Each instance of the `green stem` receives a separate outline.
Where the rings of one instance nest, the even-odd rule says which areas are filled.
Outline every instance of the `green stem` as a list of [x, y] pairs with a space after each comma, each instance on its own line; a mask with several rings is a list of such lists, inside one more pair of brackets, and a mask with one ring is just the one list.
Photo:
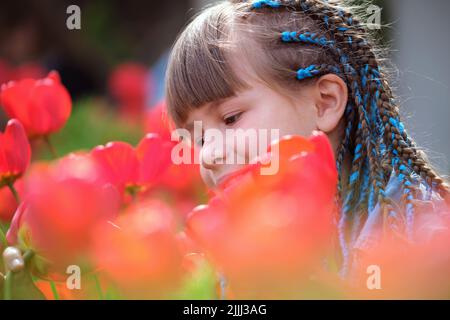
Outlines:
[[7, 185], [9, 189], [14, 197], [18, 205], [19, 203], [20, 205], [20, 198], [18, 193], [14, 186], [15, 185], [11, 182], [8, 182]]
[[0, 242], [1, 246], [0, 247], [6, 248], [8, 245], [5, 233], [4, 232], [0, 226]]
[[94, 273], [93, 278], [95, 282], [96, 287], [98, 295], [100, 300], [104, 300], [104, 295], [101, 287], [100, 282], [97, 275], [95, 274]]
[[[4, 300], [12, 300], [12, 288], [13, 276], [13, 272], [9, 270], [6, 274], [4, 282]], [[24, 261], [25, 264], [29, 262], [32, 257], [34, 256], [34, 252], [32, 250], [28, 250], [24, 253], [23, 257]]]
[[51, 281], [49, 281], [51, 288], [52, 292], [55, 300], [60, 300], [60, 298], [55, 284], [54, 281], [49, 280]]
[[12, 300], [12, 271], [8, 271], [6, 274], [6, 276], [4, 282], [4, 300]]
[[44, 136], [43, 138], [47, 145], [50, 151], [50, 152], [55, 159], [59, 157], [58, 156], [56, 150], [53, 145], [51, 141], [49, 136]]
[[27, 249], [23, 255], [23, 258], [26, 265], [31, 259], [34, 255], [34, 251], [30, 249], [28, 249], [28, 251]]

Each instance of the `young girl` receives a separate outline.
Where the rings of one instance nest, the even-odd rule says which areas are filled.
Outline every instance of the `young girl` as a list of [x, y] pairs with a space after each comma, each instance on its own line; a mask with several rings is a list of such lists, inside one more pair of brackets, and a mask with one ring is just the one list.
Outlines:
[[[338, 191], [341, 210], [338, 226], [342, 258], [342, 275], [347, 275], [355, 258], [355, 251], [368, 250], [381, 239], [380, 226], [384, 225], [412, 241], [422, 241], [444, 224], [444, 199], [448, 199], [449, 188], [445, 181], [432, 169], [425, 157], [409, 136], [400, 118], [398, 108], [369, 36], [362, 23], [343, 7], [329, 1], [312, 0], [260, 1], [233, 1], [229, 0], [208, 8], [194, 19], [181, 34], [173, 48], [167, 74], [167, 100], [169, 113], [178, 127], [191, 129], [194, 121], [201, 121], [205, 132], [212, 128], [224, 131], [229, 128], [256, 129], [280, 129], [280, 135], [310, 135], [312, 131], [319, 130], [327, 134], [334, 148], [339, 176]], [[217, 186], [241, 166], [228, 164], [226, 158], [232, 156], [207, 139], [200, 139], [202, 177], [211, 188]], [[433, 199], [435, 215], [421, 215], [424, 204]], [[211, 156], [214, 161], [202, 161]], [[236, 154], [246, 151], [235, 149]]]

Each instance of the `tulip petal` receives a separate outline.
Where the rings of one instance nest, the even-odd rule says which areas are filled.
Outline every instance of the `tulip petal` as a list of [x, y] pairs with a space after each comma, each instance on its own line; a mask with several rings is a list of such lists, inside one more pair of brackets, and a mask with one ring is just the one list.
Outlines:
[[1, 137], [2, 141], [0, 148], [0, 175], [9, 174], [19, 176], [25, 172], [31, 160], [31, 148], [23, 126], [18, 120], [12, 119], [7, 124], [5, 132]]
[[108, 182], [115, 185], [122, 193], [127, 185], [136, 184], [138, 183], [139, 167], [139, 162], [136, 156], [134, 148], [129, 144], [122, 142], [112, 142], [104, 146], [100, 146], [92, 150], [91, 154], [93, 158], [100, 166]]
[[171, 142], [162, 140], [160, 136], [156, 134], [147, 134], [138, 145], [136, 149], [136, 155], [140, 163], [140, 182], [146, 184], [153, 184], [157, 182], [164, 172], [168, 169], [171, 164], [171, 151], [174, 144]]
[[34, 88], [32, 94], [32, 101], [30, 107], [31, 112], [36, 115], [37, 119], [33, 122], [35, 125], [35, 131], [41, 134], [49, 134], [58, 131], [67, 121], [71, 113], [71, 106], [72, 104], [70, 96], [66, 89], [58, 82], [50, 78], [45, 78], [44, 80], [37, 82], [37, 84]]
[[35, 85], [36, 81], [32, 79], [25, 79], [18, 82], [11, 82], [3, 86], [0, 97], [1, 101], [1, 104], [9, 118], [15, 118], [21, 121], [26, 130], [28, 134], [33, 134], [32, 125], [32, 118], [33, 116], [30, 112], [29, 107], [29, 103], [32, 96], [32, 92]]
[[60, 129], [67, 121], [71, 113], [72, 103], [71, 98], [65, 87], [61, 84], [57, 73], [51, 72], [48, 77], [38, 80], [30, 79], [26, 79], [16, 82], [11, 82], [2, 87], [2, 91], [0, 97], [2, 106], [7, 114], [10, 118], [16, 118], [21, 121], [29, 137], [36, 136], [47, 135]]

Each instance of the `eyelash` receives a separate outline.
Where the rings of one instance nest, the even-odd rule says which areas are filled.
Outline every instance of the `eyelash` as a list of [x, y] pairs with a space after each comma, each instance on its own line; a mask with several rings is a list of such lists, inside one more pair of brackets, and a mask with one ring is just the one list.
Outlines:
[[204, 140], [203, 135], [201, 138], [196, 140], [195, 143], [197, 146], [202, 147], [204, 143]]
[[[228, 117], [225, 117], [224, 120], [223, 120], [226, 125], [231, 125], [235, 123], [239, 120], [242, 115], [242, 112], [240, 112]], [[227, 123], [228, 119], [229, 121], [230, 119], [234, 119], [235, 120], [230, 123]]]
[[[241, 112], [228, 117], [225, 117], [223, 120], [225, 124], [229, 126], [235, 123], [239, 120], [243, 113]], [[202, 147], [204, 143], [204, 138], [202, 137], [196, 141], [195, 142], [198, 146]], [[226, 122], [230, 120], [230, 119], [234, 119], [234, 120], [230, 122]]]

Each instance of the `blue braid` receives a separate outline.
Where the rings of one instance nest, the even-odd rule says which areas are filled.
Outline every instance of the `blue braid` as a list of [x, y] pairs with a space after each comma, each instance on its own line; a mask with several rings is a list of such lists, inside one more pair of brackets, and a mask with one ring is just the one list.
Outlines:
[[362, 175], [362, 180], [361, 189], [358, 201], [355, 207], [359, 207], [362, 203], [364, 203], [367, 196], [369, 192], [370, 187], [369, 186], [369, 168], [370, 166], [368, 162], [368, 161], [367, 157], [364, 161]]
[[346, 122], [348, 122], [347, 126], [345, 130], [345, 134], [343, 143], [341, 146], [341, 150], [338, 156], [338, 159], [336, 165], [339, 176], [339, 178], [338, 191], [340, 196], [342, 189], [342, 175], [341, 164], [349, 147], [351, 133], [353, 126], [353, 116], [350, 120], [349, 115], [354, 107], [352, 103], [349, 101], [346, 108], [345, 113], [345, 117], [349, 120]]
[[301, 7], [302, 9], [305, 13], [309, 11], [309, 8], [305, 1], [306, 0], [302, 0], [301, 3]]
[[[355, 171], [350, 174], [349, 181], [350, 186], [355, 185], [357, 181], [362, 180], [359, 201], [354, 205], [350, 204], [355, 200], [354, 191], [351, 186], [344, 202], [342, 223], [348, 220], [348, 215], [364, 202], [369, 192], [369, 177], [367, 169], [365, 169], [364, 173], [361, 177], [359, 171]], [[367, 125], [371, 125], [371, 122], [367, 115], [365, 105], [367, 105], [368, 99], [367, 95], [363, 100], [359, 90], [359, 85], [356, 80], [352, 82], [351, 86], [355, 96], [356, 101], [356, 105], [360, 106], [362, 113]], [[341, 63], [343, 64], [345, 71], [349, 74], [355, 75], [356, 71], [354, 69], [348, 62], [348, 57], [342, 53], [341, 49], [334, 48], [337, 53], [339, 54]], [[362, 156], [363, 145], [361, 144], [365, 141], [356, 145], [354, 152], [354, 157], [352, 163], [352, 167]], [[343, 255], [344, 259], [343, 265], [341, 271], [343, 276], [346, 275], [350, 267], [350, 262], [344, 260], [348, 259], [348, 253]], [[343, 249], [348, 250], [347, 243], [345, 246], [341, 243]], [[353, 242], [356, 237], [356, 233], [354, 233], [351, 239]], [[341, 242], [345, 240], [345, 235], [341, 235]], [[358, 130], [362, 129], [361, 122], [358, 125]], [[354, 226], [354, 232], [357, 232], [357, 226]], [[368, 166], [366, 158], [365, 163], [366, 168]], [[345, 230], [341, 227], [339, 232]], [[370, 137], [366, 137], [365, 139], [370, 139]]]
[[316, 33], [306, 32], [302, 33], [298, 32], [283, 31], [281, 35], [281, 38], [283, 42], [300, 42], [318, 45], [321, 46], [333, 46], [334, 42], [329, 40], [325, 37], [319, 37]]
[[[368, 202], [368, 211], [371, 212], [373, 211], [376, 204], [375, 197], [375, 189], [373, 185], [371, 185], [370, 188]], [[381, 187], [382, 186], [376, 185], [379, 187]], [[376, 183], [378, 184], [378, 182]]]
[[[363, 179], [361, 187], [361, 191], [358, 202], [355, 207], [359, 207], [364, 202], [367, 197], [367, 195], [369, 188], [369, 163], [367, 157], [364, 162], [362, 179]], [[353, 222], [351, 240], [351, 242], [353, 245], [357, 238], [359, 225], [361, 221], [360, 218], [360, 212], [357, 212], [353, 211]]]
[[413, 200], [412, 190], [411, 189], [412, 183], [407, 178], [411, 173], [409, 169], [403, 164], [398, 167], [400, 172], [399, 177], [403, 183], [404, 188], [403, 193], [405, 195], [408, 202], [406, 204], [406, 221], [407, 235], [410, 240], [413, 238], [414, 220], [414, 205], [409, 201]]
[[[318, 37], [316, 33], [306, 32], [303, 33], [286, 31], [282, 33], [281, 38], [283, 42], [301, 42], [309, 44], [313, 44], [321, 46], [327, 46], [332, 49], [334, 49], [334, 42], [324, 37]], [[343, 143], [341, 147], [342, 148], [336, 164], [339, 176], [338, 190], [340, 195], [342, 188], [341, 173], [341, 164], [339, 158], [343, 159], [347, 150], [349, 146], [351, 133], [353, 126], [353, 118], [348, 120], [348, 124], [345, 130], [345, 135]], [[350, 114], [354, 107], [351, 101], [349, 101], [346, 107], [345, 114], [346, 118]], [[342, 74], [338, 68], [329, 66], [334, 73], [342, 76]], [[343, 56], [341, 60], [347, 67], [345, 70], [348, 71], [349, 67], [346, 56]], [[340, 50], [338, 54], [341, 54]]]
[[[365, 109], [362, 103], [363, 102], [360, 94], [358, 85], [356, 81], [353, 81], [352, 86], [355, 94], [356, 102], [356, 106], [361, 106], [361, 110], [363, 111], [363, 115], [367, 123], [369, 123], [369, 119], [368, 119], [366, 114]], [[363, 145], [360, 142], [355, 148], [353, 162], [354, 163], [359, 160], [362, 156]], [[359, 179], [360, 175], [359, 171], [354, 171], [356, 172], [351, 173], [349, 181], [350, 185], [354, 185]], [[350, 210], [349, 204], [347, 204], [353, 200], [353, 191], [351, 187], [347, 197], [346, 204], [344, 207], [344, 211]], [[361, 130], [362, 128], [361, 124], [358, 125], [358, 130]]]
[[329, 18], [326, 14], [324, 17], [325, 26], [328, 28], [329, 28]]
[[323, 74], [329, 72], [335, 73], [339, 74], [339, 70], [337, 67], [329, 65], [314, 65], [314, 64], [305, 68], [301, 68], [297, 70], [297, 79], [299, 80], [303, 80], [305, 79], [314, 77], [320, 74]]
[[280, 8], [281, 7], [281, 3], [279, 1], [267, 0], [257, 0], [252, 3], [252, 9], [260, 9], [264, 7], [276, 8]]
[[302, 80], [308, 78], [313, 77], [319, 73], [320, 71], [320, 66], [312, 65], [310, 65], [310, 66], [304, 69], [299, 69], [297, 72], [297, 78], [298, 80]]
[[[344, 258], [343, 270], [344, 274], [349, 265], [348, 260], [349, 250], [345, 234], [346, 225], [349, 219], [349, 214], [353, 208], [355, 209], [367, 200], [369, 212], [373, 211], [377, 201], [376, 195], [385, 197], [384, 186], [383, 182], [386, 178], [383, 169], [378, 169], [374, 163], [375, 181], [370, 182], [370, 175], [367, 174], [374, 159], [384, 159], [388, 153], [393, 154], [392, 164], [394, 168], [400, 165], [400, 157], [392, 144], [388, 146], [384, 143], [385, 129], [382, 116], [387, 116], [391, 126], [395, 127], [400, 134], [404, 134], [404, 126], [397, 116], [392, 117], [386, 112], [382, 115], [378, 106], [383, 85], [380, 79], [380, 73], [378, 67], [374, 68], [367, 64], [359, 70], [362, 89], [368, 87], [369, 81], [375, 83], [376, 87], [375, 91], [365, 90], [364, 97], [361, 97], [359, 84], [356, 80], [351, 83], [355, 98], [356, 105], [359, 109], [360, 115], [366, 122], [369, 136], [366, 135], [367, 131], [363, 132], [360, 139], [364, 139], [355, 146], [354, 157], [352, 163], [354, 170], [349, 177], [349, 184], [354, 185], [361, 180], [361, 188], [358, 200], [354, 194], [354, 189], [350, 187], [343, 206], [343, 213], [339, 222], [339, 236]], [[315, 33], [306, 32], [302, 33], [286, 31], [281, 33], [281, 41], [286, 42], [299, 42], [326, 47], [337, 56], [346, 74], [356, 75], [354, 68], [349, 64], [347, 55], [331, 41], [325, 37], [319, 36]], [[319, 74], [317, 67], [313, 65], [307, 68], [298, 70], [297, 77], [301, 79]], [[371, 163], [367, 157], [363, 163], [364, 168], [362, 175], [355, 164], [361, 160], [364, 143], [371, 150], [367, 150]], [[407, 222], [410, 235], [413, 222], [413, 204], [407, 203]], [[346, 129], [344, 141], [344, 148], [348, 147], [347, 137], [353, 128], [350, 122]], [[413, 199], [408, 183], [404, 184], [405, 195], [409, 201]], [[350, 27], [353, 23], [352, 17], [346, 19], [343, 11], [337, 12]], [[306, 0], [302, 1], [301, 6], [305, 12], [309, 10]], [[349, 27], [340, 26], [335, 29], [342, 32], [348, 31]], [[325, 26], [329, 27], [328, 15], [324, 15]], [[348, 44], [354, 43], [352, 37], [348, 36]], [[363, 130], [360, 122], [357, 131]], [[341, 164], [338, 163], [338, 170], [341, 170]], [[396, 214], [392, 210], [389, 214]], [[356, 232], [357, 226], [352, 230]], [[351, 239], [355, 238], [354, 232]], [[394, 134], [392, 140], [396, 139]], [[410, 145], [410, 141], [406, 142]]]
[[[407, 168], [406, 164], [401, 164], [401, 162], [397, 151], [392, 144], [388, 147], [394, 155], [394, 157], [392, 161], [392, 165], [394, 168], [398, 166], [398, 177], [401, 181], [403, 185], [403, 193], [407, 200], [406, 207], [406, 230], [408, 238], [411, 239], [413, 238], [414, 223], [414, 206], [411, 202], [414, 198], [412, 193], [410, 177], [412, 173], [410, 168]], [[402, 136], [405, 130], [403, 123], [396, 117], [389, 117], [389, 124], [396, 129]], [[395, 133], [392, 133], [392, 140], [396, 140]], [[407, 146], [411, 146], [410, 141], [406, 141]], [[409, 160], [407, 165], [411, 166], [411, 161]]]
[[[339, 57], [339, 60], [343, 66], [346, 73], [356, 75], [356, 72], [348, 62], [348, 57], [344, 54], [340, 48], [336, 47], [334, 41], [328, 41], [323, 37], [319, 38], [309, 37], [307, 32], [304, 37], [298, 35], [294, 37], [295, 33], [285, 33], [282, 37], [284, 41], [299, 41], [320, 46], [326, 46]], [[362, 100], [359, 90], [359, 84], [354, 80], [351, 85], [355, 95], [356, 103], [359, 106], [368, 127], [371, 128], [380, 125], [380, 118], [376, 102], [371, 107], [370, 118], [367, 109], [370, 104], [370, 92], [367, 92]], [[359, 171], [351, 172], [349, 179], [351, 185], [362, 179], [361, 192], [355, 208], [359, 206], [368, 198], [368, 206], [374, 208], [374, 185], [369, 186], [370, 176], [368, 175], [369, 165], [367, 157], [364, 162], [364, 170], [361, 178]], [[345, 225], [352, 207], [350, 204], [354, 197], [352, 187], [350, 190], [344, 203], [343, 213], [341, 217], [339, 229], [341, 248], [342, 246], [344, 260], [342, 270], [344, 276], [347, 272], [349, 267], [348, 254], [348, 247], [345, 241]], [[355, 148], [354, 157], [352, 167], [362, 156], [362, 143], [365, 141], [361, 141]], [[361, 73], [361, 83], [362, 87], [366, 87], [368, 80], [368, 65]], [[352, 242], [355, 240], [358, 228], [359, 220], [355, 220], [352, 235]], [[324, 14], [324, 21], [327, 28], [329, 27], [328, 16]], [[302, 1], [302, 10], [307, 11], [308, 7], [305, 1]], [[349, 28], [345, 27], [338, 27], [337, 31], [346, 32]], [[370, 136], [367, 136], [365, 142], [374, 144]], [[352, 25], [353, 21], [351, 17], [346, 20], [348, 25]], [[354, 43], [352, 37], [348, 36], [348, 44]], [[344, 11], [340, 10], [339, 15], [345, 19]], [[346, 130], [346, 136], [351, 130], [351, 123]], [[372, 148], [371, 152], [375, 155], [377, 154], [376, 148]], [[362, 129], [361, 122], [358, 126], [358, 130]], [[380, 140], [380, 135], [377, 135], [376, 139]], [[368, 133], [372, 136], [372, 130]], [[377, 183], [379, 188], [381, 183]], [[381, 176], [381, 171], [378, 171]]]
[[[319, 37], [316, 33], [306, 32], [303, 33], [297, 32], [286, 31], [281, 33], [281, 40], [284, 42], [300, 42], [322, 46], [326, 46], [334, 51], [340, 57], [340, 61], [343, 66], [346, 73], [352, 74], [356, 75], [356, 72], [348, 62], [348, 57], [342, 53], [340, 49], [335, 47], [334, 42], [328, 40], [324, 37]], [[299, 70], [297, 78], [302, 79], [313, 76], [319, 72], [311, 72], [311, 70], [316, 70], [315, 64], [307, 68]], [[351, 207], [349, 204], [353, 199], [353, 193], [351, 187], [344, 204], [344, 213], [346, 214], [351, 211]], [[361, 178], [358, 170], [350, 175], [350, 184], [354, 184]], [[359, 159], [362, 155], [361, 153], [362, 145], [357, 145], [355, 151], [353, 163]], [[353, 88], [358, 98], [359, 105], [362, 101], [358, 88], [358, 84], [354, 81]], [[369, 122], [367, 116], [365, 116], [367, 124]], [[351, 126], [349, 129], [348, 134], [351, 129]]]
[[[343, 209], [343, 213], [339, 222], [338, 231], [340, 244], [343, 256], [343, 264], [341, 272], [341, 276], [345, 276], [348, 271], [350, 262], [349, 249], [346, 238], [345, 233], [346, 226], [349, 220], [348, 217], [351, 210], [350, 202], [353, 200], [353, 191], [351, 188], [344, 202]], [[340, 49], [334, 47], [334, 42], [328, 41], [325, 43], [338, 54], [345, 73], [356, 74], [356, 72], [348, 62], [348, 57], [342, 53]], [[355, 149], [355, 155], [353, 161], [354, 164], [361, 156], [362, 144], [358, 144]], [[359, 172], [355, 171], [349, 176], [350, 184], [354, 184], [360, 177]], [[308, 43], [313, 43], [316, 38], [307, 36], [303, 37], [298, 36], [297, 38]], [[355, 82], [352, 88], [358, 92], [358, 87], [356, 83]], [[324, 45], [325, 41], [318, 40], [316, 44]], [[349, 125], [347, 133], [350, 134], [351, 128]], [[357, 130], [361, 129], [361, 125], [359, 125]], [[358, 102], [362, 102], [360, 98]]]
[[[368, 80], [376, 82], [377, 89], [370, 103], [368, 102], [370, 93], [369, 90], [365, 96], [365, 105], [369, 105], [371, 108], [370, 116], [371, 116], [372, 135], [373, 135], [370, 141], [372, 146], [380, 145], [380, 150], [378, 154], [376, 147], [372, 147], [372, 151], [374, 159], [383, 159], [385, 154], [385, 147], [383, 143], [384, 130], [384, 126], [382, 122], [377, 102], [380, 96], [380, 89], [382, 85], [379, 79], [379, 74], [378, 70], [374, 70], [374, 72], [369, 73], [369, 68], [372, 69], [367, 63], [361, 70], [361, 77], [363, 86], [368, 85]], [[376, 174], [378, 179], [373, 182], [378, 189], [378, 195], [384, 198], [384, 189], [381, 181], [384, 179], [384, 174], [382, 170], [377, 170]], [[376, 204], [375, 193], [375, 188], [373, 184], [370, 188], [368, 203], [368, 207], [370, 213], [373, 210]]]

